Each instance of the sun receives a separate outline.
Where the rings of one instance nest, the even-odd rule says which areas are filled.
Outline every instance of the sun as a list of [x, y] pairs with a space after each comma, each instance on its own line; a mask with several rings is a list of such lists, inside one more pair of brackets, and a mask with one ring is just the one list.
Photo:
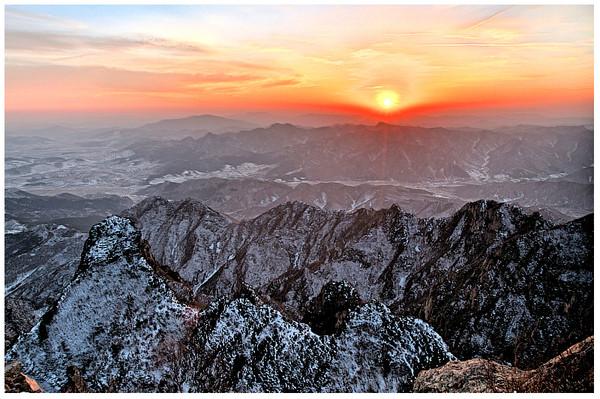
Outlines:
[[377, 94], [376, 101], [379, 107], [386, 111], [389, 111], [395, 108], [399, 105], [399, 98], [398, 94], [392, 91], [386, 90], [387, 91], [382, 91]]

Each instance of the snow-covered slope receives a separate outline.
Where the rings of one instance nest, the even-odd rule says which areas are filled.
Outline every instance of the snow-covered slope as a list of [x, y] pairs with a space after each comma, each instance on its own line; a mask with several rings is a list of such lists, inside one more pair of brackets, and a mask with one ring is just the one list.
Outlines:
[[218, 391], [285, 392], [401, 392], [409, 390], [418, 370], [427, 369], [433, 364], [443, 364], [453, 358], [437, 333], [424, 322], [411, 318], [397, 318], [383, 304], [366, 304], [349, 311], [344, 326], [338, 334], [321, 336], [316, 334], [305, 324], [286, 320], [281, 314], [270, 307], [242, 298], [233, 301], [215, 303], [203, 314], [196, 337], [198, 358], [194, 359], [195, 373], [184, 377], [186, 386], [200, 384], [200, 390]]
[[61, 225], [49, 224], [41, 224], [17, 233], [5, 235], [5, 285], [4, 289], [5, 301], [5, 347], [12, 345], [20, 333], [29, 331], [51, 304], [59, 298], [62, 292], [72, 279], [76, 271], [86, 235], [77, 231]]
[[[89, 234], [76, 275], [61, 297], [29, 334], [23, 336], [7, 355], [7, 360], [21, 360], [25, 372], [37, 381], [45, 391], [55, 392], [65, 389], [74, 373], [90, 391], [184, 391], [407, 391], [419, 370], [440, 366], [453, 358], [446, 345], [430, 326], [420, 320], [394, 316], [384, 304], [359, 302], [337, 309], [344, 312], [339, 329], [334, 335], [317, 335], [309, 325], [289, 320], [247, 288], [230, 299], [217, 300], [203, 310], [184, 298], [189, 285], [172, 271], [164, 269], [149, 252], [148, 245], [128, 219], [113, 216], [94, 226]], [[345, 284], [325, 296], [347, 296], [352, 289]]]
[[34, 377], [46, 391], [58, 391], [67, 381], [67, 368], [71, 365], [84, 370], [84, 376], [91, 387], [107, 390], [113, 388], [124, 391], [154, 389], [159, 385], [162, 378], [170, 372], [168, 364], [163, 358], [173, 344], [182, 339], [187, 329], [186, 325], [198, 314], [195, 310], [179, 303], [175, 296], [142, 255], [140, 247], [140, 236], [127, 219], [110, 217], [93, 227], [86, 243], [77, 275], [55, 306], [46, 313], [30, 333], [19, 340], [7, 356], [22, 360], [24, 369]]

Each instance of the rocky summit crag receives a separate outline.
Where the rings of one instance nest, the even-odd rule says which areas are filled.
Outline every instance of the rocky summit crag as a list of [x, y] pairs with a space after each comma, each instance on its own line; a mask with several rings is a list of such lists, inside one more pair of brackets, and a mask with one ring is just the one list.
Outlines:
[[[265, 304], [248, 288], [232, 298], [215, 301], [203, 309], [179, 299], [173, 285], [185, 292], [186, 284], [175, 280], [151, 257], [141, 236], [128, 219], [113, 216], [94, 226], [85, 245], [80, 264], [74, 279], [55, 304], [29, 333], [21, 337], [8, 353], [7, 358], [21, 361], [25, 372], [32, 376], [46, 392], [69, 391], [73, 386], [73, 374], [88, 391], [146, 392], [265, 391], [408, 391], [418, 371], [441, 365], [454, 358], [441, 338], [428, 324], [413, 318], [396, 316], [383, 304], [373, 303], [350, 306], [339, 330], [333, 335], [318, 335], [308, 325], [289, 320], [276, 310]], [[325, 291], [324, 296], [345, 295], [352, 287], [345, 286], [331, 294]]]
[[446, 219], [420, 219], [394, 206], [383, 210], [329, 211], [297, 202], [283, 204], [251, 220], [236, 222], [203, 204], [190, 200], [174, 202], [154, 197], [92, 227], [71, 282], [57, 296], [29, 333], [23, 334], [7, 353], [7, 360], [21, 362], [24, 373], [36, 380], [44, 391], [137, 392], [210, 392], [214, 391], [285, 392], [404, 392], [412, 390], [414, 379], [421, 370], [437, 368], [452, 360], [480, 357], [526, 370], [536, 368], [593, 333], [593, 246], [592, 215], [563, 224], [552, 224], [537, 213], [529, 214], [514, 206], [490, 201], [471, 202]]

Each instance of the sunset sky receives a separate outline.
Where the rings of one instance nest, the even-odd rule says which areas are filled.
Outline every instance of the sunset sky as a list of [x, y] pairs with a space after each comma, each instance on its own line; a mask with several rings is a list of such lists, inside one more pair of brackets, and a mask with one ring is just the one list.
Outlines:
[[523, 109], [531, 112], [592, 117], [593, 105], [593, 6], [437, 6], [8, 6], [5, 10], [6, 32], [6, 111], [13, 114], [42, 113], [145, 112], [231, 113], [256, 111], [341, 112], [380, 116], [457, 111], [474, 113], [491, 109]]

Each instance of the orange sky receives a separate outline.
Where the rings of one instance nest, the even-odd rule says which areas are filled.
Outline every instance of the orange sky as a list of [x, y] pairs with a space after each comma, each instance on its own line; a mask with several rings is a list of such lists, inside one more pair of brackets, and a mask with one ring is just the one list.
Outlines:
[[[186, 110], [201, 112], [284, 110], [363, 113], [386, 117], [414, 112], [436, 113], [456, 109], [475, 111], [481, 108], [506, 107], [564, 114], [593, 115], [593, 11], [591, 6], [281, 6], [184, 6], [174, 7], [10, 6], [6, 8], [6, 110], [10, 112], [88, 112]], [[378, 99], [382, 92], [394, 93], [393, 107], [385, 110]]]

